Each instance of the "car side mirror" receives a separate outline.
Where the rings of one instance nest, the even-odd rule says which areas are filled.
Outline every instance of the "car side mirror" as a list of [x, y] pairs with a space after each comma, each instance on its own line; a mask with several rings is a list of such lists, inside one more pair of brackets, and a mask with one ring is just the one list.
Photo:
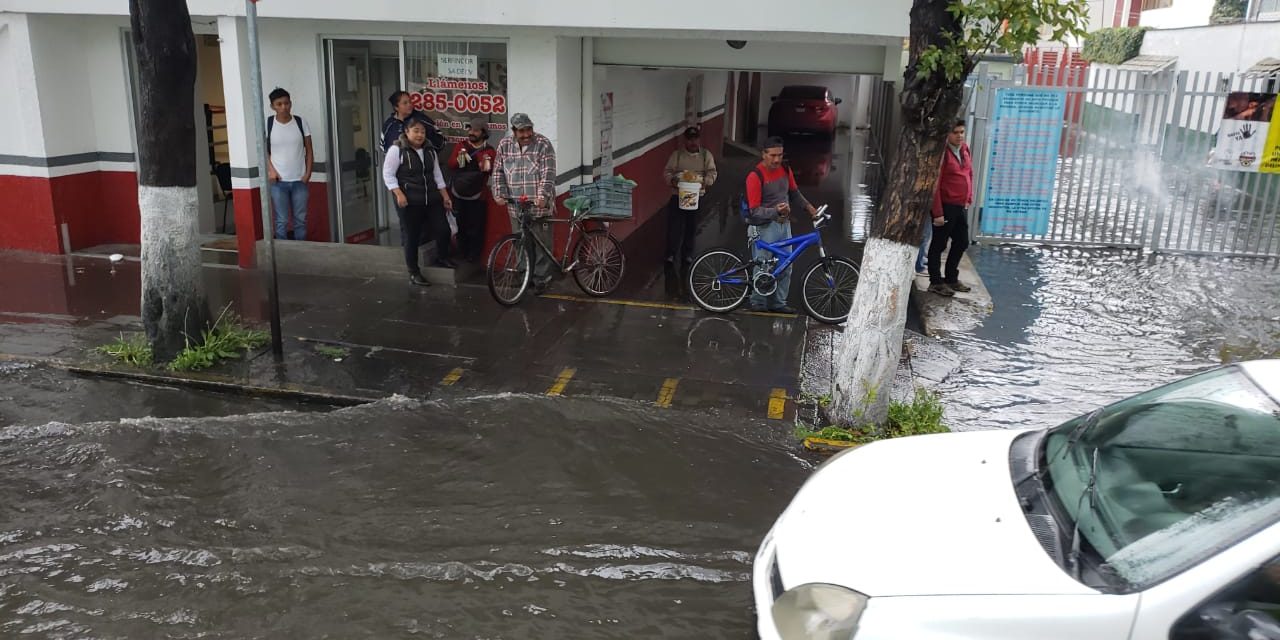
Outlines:
[[1217, 603], [1202, 608], [1198, 614], [1201, 620], [1216, 633], [1215, 637], [1224, 640], [1280, 640], [1280, 622], [1270, 615], [1261, 611], [1250, 609], [1235, 611], [1232, 603]]

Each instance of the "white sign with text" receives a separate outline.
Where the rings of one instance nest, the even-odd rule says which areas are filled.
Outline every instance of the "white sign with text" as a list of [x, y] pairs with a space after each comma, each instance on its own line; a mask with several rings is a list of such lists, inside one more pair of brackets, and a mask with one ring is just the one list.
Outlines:
[[437, 57], [438, 76], [448, 78], [478, 79], [478, 56], [465, 54], [449, 54], [439, 53]]

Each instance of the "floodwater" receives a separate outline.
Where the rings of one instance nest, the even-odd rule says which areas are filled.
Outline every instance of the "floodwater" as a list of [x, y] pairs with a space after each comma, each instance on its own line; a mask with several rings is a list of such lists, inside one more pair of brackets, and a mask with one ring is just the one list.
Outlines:
[[1074, 249], [978, 246], [969, 252], [994, 301], [994, 312], [975, 331], [943, 337], [942, 343], [960, 353], [961, 367], [941, 387], [948, 425], [961, 430], [1053, 425], [1097, 407], [1222, 363], [1280, 355], [1280, 267], [1272, 260]]
[[810, 464], [794, 456], [794, 442], [776, 426], [689, 412], [654, 412], [651, 406], [612, 400], [499, 395], [436, 403], [397, 399], [325, 413], [281, 412], [210, 418], [133, 419], [72, 425], [58, 423], [0, 428], [0, 636], [64, 638], [358, 638], [747, 638], [754, 632], [749, 565], [757, 544], [809, 472]]

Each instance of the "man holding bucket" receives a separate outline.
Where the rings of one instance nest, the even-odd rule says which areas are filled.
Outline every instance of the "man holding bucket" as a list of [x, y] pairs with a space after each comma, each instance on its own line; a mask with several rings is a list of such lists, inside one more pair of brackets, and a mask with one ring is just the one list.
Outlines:
[[680, 145], [670, 157], [665, 167], [664, 175], [674, 192], [668, 208], [667, 242], [664, 268], [666, 292], [669, 297], [678, 297], [682, 295], [684, 282], [693, 259], [694, 244], [699, 216], [702, 210], [702, 200], [707, 188], [714, 183], [718, 175], [714, 159], [709, 151], [701, 147], [699, 126], [688, 126], [680, 139]]

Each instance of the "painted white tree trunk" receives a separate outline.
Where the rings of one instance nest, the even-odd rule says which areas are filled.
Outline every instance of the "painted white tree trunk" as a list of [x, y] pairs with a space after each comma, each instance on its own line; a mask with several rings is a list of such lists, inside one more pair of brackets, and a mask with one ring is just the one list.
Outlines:
[[200, 332], [205, 328], [206, 312], [198, 231], [198, 196], [196, 187], [173, 186], [161, 187], [138, 185], [141, 220], [142, 307], [144, 324], [157, 361], [168, 361], [185, 346], [185, 337], [191, 336], [193, 344], [199, 344]]
[[900, 358], [904, 328], [918, 247], [882, 238], [871, 238], [866, 245], [858, 284], [849, 319], [845, 324], [838, 351], [830, 417], [838, 423], [853, 426], [868, 424], [883, 424], [887, 417], [890, 390]]

